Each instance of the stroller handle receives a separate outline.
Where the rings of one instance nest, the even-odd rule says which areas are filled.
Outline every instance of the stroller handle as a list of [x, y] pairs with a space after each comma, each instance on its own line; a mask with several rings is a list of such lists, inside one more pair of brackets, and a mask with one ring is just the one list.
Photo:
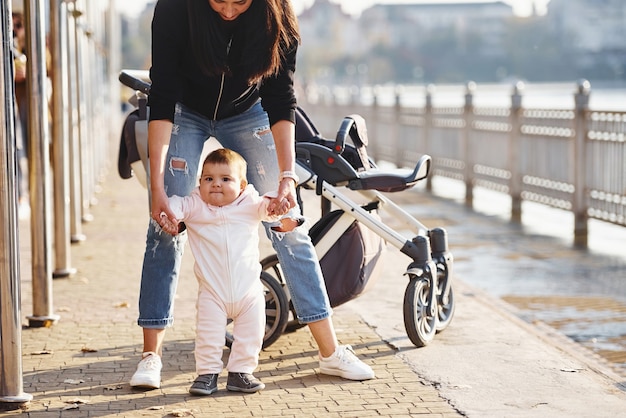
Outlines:
[[143, 93], [149, 95], [151, 84], [144, 80], [149, 80], [149, 71], [134, 70], [130, 70], [124, 69], [120, 73], [118, 78], [120, 82], [126, 86]]

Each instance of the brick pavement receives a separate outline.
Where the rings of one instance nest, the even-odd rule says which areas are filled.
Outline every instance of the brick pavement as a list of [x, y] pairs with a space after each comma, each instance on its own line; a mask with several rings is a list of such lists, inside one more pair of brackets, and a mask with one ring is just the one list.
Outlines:
[[[22, 414], [29, 417], [109, 417], [181, 416], [346, 417], [402, 417], [417, 416], [442, 417], [463, 416], [439, 395], [436, 385], [421, 378], [402, 359], [395, 348], [385, 342], [351, 309], [336, 308], [334, 320], [340, 342], [352, 345], [358, 355], [375, 369], [378, 378], [369, 381], [355, 382], [318, 374], [317, 351], [307, 327], [283, 336], [261, 354], [259, 370], [255, 373], [266, 385], [266, 390], [256, 394], [238, 394], [225, 391], [225, 376], [220, 377], [219, 392], [209, 397], [192, 397], [186, 392], [195, 377], [193, 351], [196, 282], [191, 271], [191, 253], [185, 255], [176, 303], [176, 324], [167, 333], [163, 359], [163, 384], [160, 390], [140, 391], [131, 389], [127, 383], [135, 369], [141, 350], [141, 330], [136, 324], [138, 290], [147, 215], [146, 193], [135, 180], [120, 180], [115, 172], [107, 174], [96, 204], [90, 209], [95, 220], [82, 226], [87, 240], [72, 247], [72, 265], [78, 272], [71, 277], [53, 280], [53, 307], [61, 319], [50, 328], [28, 328], [26, 318], [22, 335], [24, 382], [24, 391], [32, 395], [34, 399], [21, 410], [5, 412], [3, 416]], [[21, 223], [22, 269], [22, 318], [32, 313], [32, 283], [30, 279], [27, 224]]]

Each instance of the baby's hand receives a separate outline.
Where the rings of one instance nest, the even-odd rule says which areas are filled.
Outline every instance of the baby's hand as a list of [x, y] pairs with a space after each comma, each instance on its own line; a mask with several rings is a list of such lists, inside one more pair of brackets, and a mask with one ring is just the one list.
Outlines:
[[289, 212], [290, 208], [289, 201], [285, 198], [281, 199], [273, 198], [268, 206], [268, 214], [271, 216], [280, 216], [284, 215]]
[[164, 213], [161, 215], [160, 224], [162, 229], [166, 232], [173, 236], [177, 235], [179, 232], [179, 222], [173, 223]]

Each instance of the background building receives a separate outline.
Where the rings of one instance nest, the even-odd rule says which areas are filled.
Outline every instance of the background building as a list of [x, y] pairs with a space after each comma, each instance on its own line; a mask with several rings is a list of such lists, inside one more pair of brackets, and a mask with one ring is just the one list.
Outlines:
[[[393, 4], [375, 5], [364, 10], [358, 18], [344, 12], [339, 4], [326, 0], [317, 0], [299, 15], [302, 44], [299, 53], [297, 74], [303, 83], [368, 85], [392, 83], [464, 83], [470, 80], [478, 82], [509, 82], [519, 79], [531, 82], [561, 81], [568, 82], [584, 78], [594, 82], [626, 82], [626, 0], [550, 0], [545, 15], [516, 16], [512, 7], [503, 2]], [[137, 20], [129, 21], [123, 39], [126, 66], [132, 68], [149, 68], [149, 27], [155, 2], [149, 4]]]
[[354, 84], [395, 82], [406, 83], [418, 82], [457, 83], [469, 80], [491, 82], [515, 79], [534, 81], [565, 81], [585, 78], [596, 81], [624, 80], [626, 25], [626, 3], [622, 0], [551, 0], [546, 15], [515, 16], [512, 6], [502, 2], [394, 4], [376, 5], [364, 10], [358, 19], [342, 12], [340, 6], [327, 0], [318, 0], [299, 16], [303, 39], [299, 76], [324, 83], [330, 78], [335, 82], [349, 82]]

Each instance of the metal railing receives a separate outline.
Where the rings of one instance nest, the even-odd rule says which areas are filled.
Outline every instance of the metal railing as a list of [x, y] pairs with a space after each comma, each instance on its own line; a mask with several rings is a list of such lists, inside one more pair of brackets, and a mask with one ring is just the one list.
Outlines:
[[514, 84], [509, 107], [474, 106], [476, 84], [466, 84], [462, 106], [433, 106], [434, 88], [427, 88], [422, 106], [405, 106], [401, 91], [395, 95], [395, 103], [390, 106], [379, 105], [379, 99], [375, 93], [369, 105], [353, 99], [342, 100], [330, 92], [308, 91], [299, 99], [321, 132], [330, 132], [339, 126], [340, 118], [357, 112], [367, 120], [370, 141], [368, 152], [374, 160], [389, 162], [401, 167], [410, 166], [424, 153], [433, 157], [433, 172], [428, 185], [432, 189], [432, 176], [440, 176], [462, 181], [465, 186], [465, 203], [472, 206], [474, 188], [481, 187], [508, 194], [511, 198], [511, 220], [521, 221], [522, 201], [530, 201], [572, 212], [574, 216], [574, 245], [584, 247], [588, 246], [588, 220], [592, 218], [626, 227], [626, 111], [593, 110], [589, 109], [590, 83], [581, 79], [573, 95], [572, 109], [526, 108], [522, 106], [523, 83]]

